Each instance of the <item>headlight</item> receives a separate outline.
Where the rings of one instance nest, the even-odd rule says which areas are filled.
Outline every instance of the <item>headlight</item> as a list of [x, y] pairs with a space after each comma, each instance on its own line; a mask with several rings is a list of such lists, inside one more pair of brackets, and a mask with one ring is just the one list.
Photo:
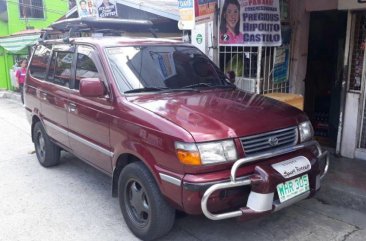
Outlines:
[[314, 133], [313, 128], [310, 122], [311, 121], [307, 121], [300, 124], [299, 123], [299, 127], [300, 141], [301, 143], [312, 139]]
[[233, 161], [237, 159], [237, 154], [235, 145], [233, 140], [229, 140], [225, 141], [216, 142], [200, 143], [186, 143], [176, 142], [175, 147], [176, 147], [178, 159], [184, 164], [191, 165], [202, 165], [215, 164], [229, 161]]

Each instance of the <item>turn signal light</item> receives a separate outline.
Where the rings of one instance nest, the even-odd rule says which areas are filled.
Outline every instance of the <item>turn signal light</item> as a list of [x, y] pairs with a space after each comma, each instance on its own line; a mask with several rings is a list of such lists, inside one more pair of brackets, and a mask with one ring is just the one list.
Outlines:
[[182, 150], [177, 150], [177, 155], [180, 162], [187, 165], [191, 165], [195, 166], [202, 165], [200, 156], [199, 152], [193, 152]]

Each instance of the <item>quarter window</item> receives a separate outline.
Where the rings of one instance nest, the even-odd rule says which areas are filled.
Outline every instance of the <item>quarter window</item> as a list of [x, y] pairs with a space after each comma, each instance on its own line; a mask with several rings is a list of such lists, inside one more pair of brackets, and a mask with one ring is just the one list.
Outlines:
[[19, 0], [19, 5], [20, 17], [23, 18], [44, 18], [44, 13], [43, 0]]
[[55, 83], [55, 84], [63, 86], [69, 87], [71, 74], [71, 66], [73, 57], [73, 53], [63, 52], [54, 52], [52, 57], [51, 62], [49, 69], [49, 74], [47, 80], [49, 82]]
[[51, 53], [51, 50], [49, 46], [39, 45], [36, 49], [33, 55], [32, 60], [29, 67], [29, 70], [32, 77], [42, 80], [45, 80], [46, 75], [47, 65], [49, 61]]

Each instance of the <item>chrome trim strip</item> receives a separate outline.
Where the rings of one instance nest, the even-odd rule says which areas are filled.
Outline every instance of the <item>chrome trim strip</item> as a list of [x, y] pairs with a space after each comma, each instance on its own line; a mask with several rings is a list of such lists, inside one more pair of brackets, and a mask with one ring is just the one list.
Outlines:
[[46, 127], [50, 127], [58, 131], [67, 136], [68, 135], [68, 131], [67, 131], [63, 128], [56, 125], [46, 120], [43, 121]]
[[172, 184], [180, 187], [181, 185], [181, 180], [171, 176], [161, 173], [159, 173], [160, 178], [165, 181]]
[[283, 203], [281, 203], [277, 200], [273, 203], [274, 207], [274, 211], [278, 211], [293, 204], [306, 198], [310, 195], [310, 191], [308, 191], [304, 193], [291, 199], [286, 201]]
[[50, 127], [73, 139], [82, 143], [109, 157], [113, 157], [114, 153], [108, 150], [82, 138], [72, 133], [71, 133], [63, 128], [56, 125], [46, 120], [44, 120], [45, 125]]
[[109, 157], [113, 157], [113, 152], [111, 152], [108, 150], [97, 145], [86, 140], [85, 139], [78, 136], [74, 134], [69, 132], [68, 135], [69, 137], [86, 145]]

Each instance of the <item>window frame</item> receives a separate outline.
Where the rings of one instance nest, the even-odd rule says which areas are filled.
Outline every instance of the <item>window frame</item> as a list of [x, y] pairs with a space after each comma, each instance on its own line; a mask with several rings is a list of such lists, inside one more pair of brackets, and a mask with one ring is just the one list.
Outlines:
[[43, 9], [38, 11], [42, 11], [42, 17], [36, 17], [32, 16], [26, 17], [22, 16], [22, 11], [21, 7], [25, 4], [30, 6], [27, 6], [27, 7], [31, 13], [35, 10], [33, 9], [32, 11], [33, 6], [36, 7], [39, 7], [32, 4], [34, 3], [32, 2], [36, 0], [29, 0], [29, 5], [28, 3], [24, 3], [25, 0], [18, 0], [18, 6], [19, 14], [19, 18], [24, 20], [25, 19], [36, 19], [34, 20], [46, 19], [46, 13], [44, 5], [44, 0], [38, 0], [41, 2], [41, 6], [38, 6]]
[[[77, 68], [77, 55], [80, 53], [85, 55], [86, 51], [90, 53], [90, 55], [88, 55], [93, 62], [98, 72], [99, 77], [100, 81], [102, 81], [103, 82], [106, 89], [106, 94], [107, 98], [112, 99], [111, 89], [108, 81], [107, 80], [105, 72], [103, 67], [105, 67], [102, 63], [98, 54], [97, 53], [98, 51], [95, 46], [89, 44], [78, 43], [75, 47], [75, 51], [73, 68], [72, 75], [72, 81], [70, 87], [71, 91], [78, 93], [79, 93], [79, 89], [75, 89], [76, 72]], [[80, 48], [84, 48], [89, 50], [80, 52]]]
[[[71, 89], [71, 86], [73, 82], [73, 75], [75, 59], [75, 51], [73, 51], [73, 48], [69, 46], [65, 46], [59, 45], [61, 46], [54, 46], [51, 53], [51, 58], [50, 56], [49, 62], [47, 66], [46, 77], [44, 81], [49, 84], [50, 84], [64, 88], [69, 89]], [[72, 57], [72, 61], [70, 65], [70, 75], [69, 84], [68, 86], [64, 85], [61, 85], [49, 80], [50, 74], [50, 69], [53, 58], [55, 53], [69, 53], [73, 55]]]
[[[52, 46], [50, 45], [37, 45], [34, 49], [32, 56], [29, 63], [29, 74], [31, 77], [40, 81], [46, 82], [46, 81], [48, 74], [49, 66], [52, 56]], [[34, 60], [35, 55], [38, 48], [40, 47], [43, 46], [49, 49], [50, 53], [50, 55], [47, 61], [46, 66], [44, 70], [45, 70], [45, 74], [43, 79], [36, 77], [31, 73], [31, 66]]]

